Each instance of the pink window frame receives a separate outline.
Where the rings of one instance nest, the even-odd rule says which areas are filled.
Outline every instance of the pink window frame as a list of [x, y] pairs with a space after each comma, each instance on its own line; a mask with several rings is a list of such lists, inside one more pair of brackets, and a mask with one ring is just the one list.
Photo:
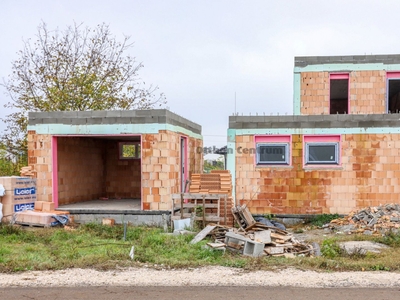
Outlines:
[[348, 81], [348, 87], [347, 98], [348, 96], [347, 105], [347, 114], [350, 114], [350, 74], [348, 73], [332, 73], [330, 74], [329, 75], [329, 112], [330, 114], [331, 100], [331, 80], [340, 80], [347, 79]]
[[[184, 141], [184, 151], [185, 151], [184, 155], [185, 155], [183, 164], [184, 164], [184, 177], [183, 179], [185, 183], [189, 177], [189, 170], [188, 165], [189, 167], [188, 159], [189, 161], [188, 153], [189, 155], [188, 142], [188, 136], [180, 135], [179, 142], [179, 147], [180, 149], [180, 142], [182, 138]], [[180, 175], [179, 177], [181, 181], [180, 182], [179, 186], [182, 193], [185, 191], [182, 191], [182, 177], [181, 179], [182, 174], [182, 170], [180, 169], [179, 173]], [[179, 149], [180, 154], [180, 160], [179, 164], [181, 168], [181, 160], [182, 160], [181, 156], [182, 154], [180, 150]], [[187, 199], [185, 199], [185, 203], [187, 203]]]
[[287, 167], [292, 165], [292, 136], [290, 135], [255, 135], [254, 137], [254, 141], [255, 151], [257, 151], [257, 144], [260, 143], [282, 143], [288, 144], [288, 155], [289, 157], [288, 164], [266, 164], [258, 165], [257, 162], [257, 153], [255, 153], [254, 158], [254, 165], [257, 167]]
[[[341, 154], [342, 150], [341, 147], [341, 135], [339, 134], [337, 135], [303, 135], [303, 168], [310, 168], [314, 169], [323, 168], [341, 168]], [[306, 164], [306, 143], [338, 143], [338, 164]]]
[[389, 113], [389, 80], [392, 79], [399, 79], [400, 81], [400, 71], [389, 71], [391, 72], [386, 72], [386, 107], [386, 113]]

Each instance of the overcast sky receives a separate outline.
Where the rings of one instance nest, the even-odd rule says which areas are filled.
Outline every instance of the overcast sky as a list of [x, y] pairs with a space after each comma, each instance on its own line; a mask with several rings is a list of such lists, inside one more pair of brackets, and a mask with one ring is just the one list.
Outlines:
[[[10, 73], [12, 60], [17, 59], [16, 52], [22, 48], [22, 40], [34, 37], [41, 19], [47, 23], [49, 29], [63, 28], [76, 22], [92, 27], [103, 22], [110, 25], [111, 31], [118, 36], [129, 35], [136, 45], [129, 53], [145, 64], [139, 76], [146, 82], [156, 85], [166, 94], [169, 109], [203, 126], [203, 133], [206, 146], [225, 146], [228, 118], [235, 110], [235, 93], [236, 97], [236, 111], [240, 114], [292, 114], [294, 56], [303, 56], [385, 54], [400, 54], [400, 37], [399, 24], [400, 0], [378, 0], [374, 1], [360, 0], [320, 0], [264, 1], [172, 0], [99, 0], [93, 1], [77, 0], [0, 0], [0, 39], [2, 43], [0, 50], [0, 77], [5, 78]], [[2, 88], [0, 96], [0, 118], [9, 113], [1, 106], [9, 101]], [[0, 123], [0, 131], [4, 129], [4, 125]]]

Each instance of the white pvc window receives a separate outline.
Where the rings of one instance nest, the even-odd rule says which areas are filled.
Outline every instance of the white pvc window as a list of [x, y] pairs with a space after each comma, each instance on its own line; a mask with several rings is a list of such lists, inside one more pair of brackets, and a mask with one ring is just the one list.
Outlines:
[[339, 165], [339, 142], [325, 142], [321, 143], [311, 142], [313, 143], [307, 142], [305, 150], [305, 161], [306, 165], [318, 164], [319, 165], [324, 164], [335, 165]]
[[289, 143], [257, 143], [256, 160], [256, 165], [289, 165]]

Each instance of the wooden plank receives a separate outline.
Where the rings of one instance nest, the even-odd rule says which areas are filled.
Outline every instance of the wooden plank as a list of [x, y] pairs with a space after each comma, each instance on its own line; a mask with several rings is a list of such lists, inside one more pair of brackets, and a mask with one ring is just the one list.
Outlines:
[[[191, 203], [185, 203], [184, 206], [184, 208], [195, 208], [199, 206], [199, 204]], [[218, 204], [212, 203], [205, 203], [205, 208], [218, 208]]]
[[[204, 194], [200, 193], [183, 193], [183, 197], [186, 199], [202, 199], [202, 198]], [[216, 200], [223, 197], [225, 195], [217, 194], [207, 194], [205, 199]], [[172, 199], [176, 200], [181, 199], [181, 194], [172, 194]]]
[[[205, 220], [207, 222], [217, 222], [217, 223], [221, 221], [221, 219], [219, 216], [213, 215], [207, 215], [206, 213]], [[171, 216], [171, 220], [179, 220], [181, 219], [180, 215], [178, 216]], [[184, 220], [185, 218], [189, 218], [193, 215], [190, 213], [184, 213]], [[199, 217], [195, 217], [194, 220], [198, 221], [202, 221], [203, 219], [201, 216]]]
[[225, 194], [224, 201], [224, 225], [228, 224], [227, 223], [227, 197]]
[[293, 237], [290, 235], [284, 235], [272, 232], [271, 234], [271, 238], [287, 241], [291, 239]]
[[206, 244], [212, 248], [216, 249], [219, 248], [224, 247], [227, 245], [223, 243], [208, 243]]
[[204, 227], [206, 226], [205, 213], [205, 195], [203, 195], [202, 204], [203, 208], [202, 212], [203, 226]]
[[192, 240], [190, 243], [191, 244], [195, 244], [204, 239], [211, 231], [215, 229], [216, 225], [207, 225], [204, 229], [199, 232]]
[[183, 206], [184, 202], [183, 193], [181, 193], [181, 204], [180, 202], [181, 208], [180, 212], [181, 214], [181, 219], [183, 219], [183, 213], [184, 215]]

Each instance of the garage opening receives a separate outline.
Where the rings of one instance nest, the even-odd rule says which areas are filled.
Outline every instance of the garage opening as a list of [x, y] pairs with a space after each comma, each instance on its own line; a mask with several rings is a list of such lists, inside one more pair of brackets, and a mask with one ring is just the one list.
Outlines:
[[142, 177], [141, 168], [141, 136], [82, 136], [68, 137], [58, 136], [56, 140], [56, 146], [53, 150], [56, 160], [57, 170], [52, 170], [57, 176], [56, 180], [58, 184], [54, 193], [58, 195], [58, 209], [65, 209], [76, 208], [87, 209], [98, 208], [108, 210], [122, 210], [126, 209], [141, 210], [141, 181]]
[[349, 74], [331, 74], [330, 77], [330, 114], [347, 114], [349, 110]]

